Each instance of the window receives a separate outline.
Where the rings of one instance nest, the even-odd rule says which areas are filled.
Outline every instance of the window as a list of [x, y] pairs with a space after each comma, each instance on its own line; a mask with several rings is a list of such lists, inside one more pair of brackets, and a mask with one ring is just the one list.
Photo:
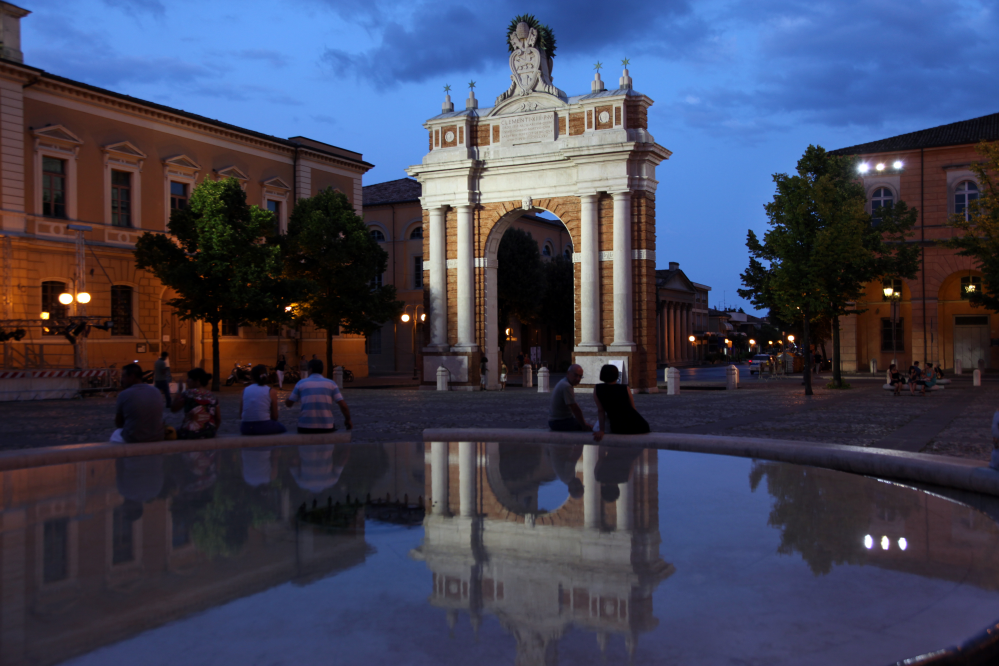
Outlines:
[[46, 156], [42, 158], [42, 216], [62, 218], [67, 218], [66, 203], [66, 161]]
[[131, 188], [131, 172], [112, 170], [111, 175], [111, 204], [112, 226], [132, 227]]
[[542, 249], [542, 256], [547, 257], [551, 257], [553, 253], [552, 248], [549, 244], [545, 244]]
[[[42, 299], [41, 308], [42, 312], [48, 312], [50, 320], [64, 319], [68, 313], [68, 306], [61, 304], [58, 299], [59, 295], [67, 291], [66, 283], [58, 281], [47, 281], [42, 283]], [[43, 335], [55, 335], [56, 331], [55, 327], [45, 327], [43, 330]]]
[[893, 344], [892, 326], [892, 322], [890, 318], [882, 318], [881, 335], [881, 351], [885, 352], [900, 351], [904, 351], [904, 320], [900, 317], [896, 323], [894, 335], [894, 342]]
[[423, 278], [424, 274], [423, 267], [423, 259], [421, 254], [413, 258], [413, 289], [419, 289], [423, 288]]
[[115, 336], [133, 336], [133, 288], [126, 285], [111, 285], [111, 315], [113, 322], [111, 334]]
[[572, 261], [572, 252], [571, 248], [566, 248], [563, 254], [564, 258], [568, 261]]
[[366, 338], [365, 343], [365, 353], [369, 355], [381, 355], [381, 329], [379, 328], [374, 331], [371, 335]]
[[888, 207], [892, 206], [894, 201], [893, 194], [888, 188], [882, 187], [876, 189], [873, 194], [871, 200], [871, 208], [872, 220], [876, 225], [880, 220], [880, 216], [878, 210], [883, 207]]
[[970, 204], [978, 198], [979, 190], [977, 184], [972, 181], [964, 181], [959, 183], [955, 193], [954, 210], [955, 214], [963, 216], [966, 220], [969, 219], [970, 214], [968, 209]]
[[989, 315], [973, 315], [971, 316], [955, 316], [955, 326], [989, 326]]
[[170, 207], [171, 211], [178, 210], [182, 210], [188, 208], [188, 184], [185, 183], [170, 181]]
[[418, 226], [411, 232], [410, 236], [410, 240], [423, 239], [423, 226]]
[[377, 229], [370, 229], [370, 235], [375, 241], [380, 243], [386, 241], [385, 236], [383, 232]]
[[281, 209], [281, 201], [267, 200], [267, 208], [274, 216], [274, 225], [273, 232], [276, 236], [280, 231]]
[[46, 521], [43, 528], [43, 582], [50, 583], [65, 580], [68, 576], [68, 519], [63, 518]]
[[982, 287], [982, 278], [977, 276], [965, 276], [960, 279], [961, 286], [960, 293], [961, 300], [968, 300], [970, 295], [970, 294], [981, 291]]
[[113, 512], [112, 547], [112, 564], [119, 564], [134, 561], [134, 556], [134, 523], [124, 506], [118, 506]]
[[383, 273], [379, 273], [370, 281], [369, 285], [372, 290], [382, 287], [383, 283]]
[[220, 322], [220, 336], [230, 336], [234, 337], [239, 335], [239, 328], [237, 320], [225, 319]]

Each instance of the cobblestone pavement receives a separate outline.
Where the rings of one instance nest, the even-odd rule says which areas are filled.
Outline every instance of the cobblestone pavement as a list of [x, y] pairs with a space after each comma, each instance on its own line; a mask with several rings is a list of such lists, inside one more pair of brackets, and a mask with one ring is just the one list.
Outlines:
[[[818, 388], [812, 398], [803, 396], [799, 380], [791, 379], [779, 382], [744, 382], [741, 391], [685, 391], [677, 397], [658, 394], [635, 396], [636, 405], [656, 432], [679, 432], [787, 439], [866, 446], [891, 444], [891, 434], [944, 401], [953, 405], [953, 420], [948, 411], [936, 432], [925, 432], [927, 452], [986, 460], [991, 452], [990, 424], [993, 412], [999, 405], [999, 386], [972, 387], [970, 381], [951, 385], [945, 392], [924, 397], [894, 396], [880, 388], [880, 382], [854, 381], [852, 390], [836, 391]], [[509, 389], [504, 392], [444, 392], [397, 389], [348, 388], [343, 392], [354, 417], [354, 440], [387, 442], [418, 439], [427, 427], [478, 427], [545, 428], [549, 394], [540, 394], [532, 389]], [[20, 448], [106, 440], [113, 426], [114, 398], [90, 397], [76, 400], [0, 403], [0, 420], [4, 426], [1, 448]], [[223, 432], [237, 432], [239, 389], [222, 389]], [[581, 394], [577, 397], [589, 419], [596, 418], [591, 395]], [[281, 420], [293, 431], [298, 410], [281, 407]], [[168, 424], [179, 425], [179, 413], [166, 416]]]

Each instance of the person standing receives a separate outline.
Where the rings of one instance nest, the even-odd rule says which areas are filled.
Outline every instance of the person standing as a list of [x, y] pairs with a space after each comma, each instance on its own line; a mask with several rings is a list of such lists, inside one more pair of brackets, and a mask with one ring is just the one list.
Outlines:
[[165, 405], [168, 410], [171, 406], [170, 385], [172, 379], [169, 361], [169, 352], [163, 351], [158, 359], [154, 363], [154, 385], [163, 395], [165, 399]]
[[[922, 370], [919, 366], [919, 361], [913, 361], [913, 365], [909, 369], [909, 382], [910, 395], [915, 395], [915, 390], [917, 386], [921, 387], [925, 386], [925, 383]], [[924, 391], [922, 395], [926, 395]]]
[[565, 377], [557, 383], [552, 392], [549, 413], [549, 427], [551, 431], [562, 432], [585, 431], [592, 430], [592, 425], [586, 422], [583, 414], [574, 397], [574, 387], [579, 384], [583, 376], [583, 369], [578, 363], [569, 366]]
[[308, 369], [309, 365], [305, 355], [302, 355], [300, 359], [300, 365], [299, 369], [300, 373], [300, 378], [303, 379], [308, 377]]
[[285, 402], [287, 407], [293, 407], [296, 402], [301, 402], [301, 409], [298, 420], [297, 429], [299, 434], [327, 433], [336, 431], [333, 409], [334, 403], [338, 406], [344, 418], [346, 430], [352, 429], [352, 421], [349, 409], [336, 383], [323, 376], [324, 366], [322, 360], [314, 359], [309, 362], [309, 376], [299, 381]]
[[500, 374], [500, 390], [505, 390], [507, 379], [508, 370], [507, 366], [504, 361], [501, 361]]
[[283, 389], [283, 384], [284, 376], [287, 365], [286, 359], [284, 355], [281, 355], [276, 365], [275, 371], [277, 376], [278, 384], [278, 389]]
[[272, 387], [268, 386], [268, 372], [266, 366], [261, 364], [253, 367], [251, 374], [252, 383], [245, 388], [240, 401], [240, 433], [246, 436], [282, 434], [288, 431], [279, 420], [277, 396], [277, 391]]
[[143, 371], [138, 364], [132, 363], [124, 366], [121, 371], [120, 383], [123, 388], [117, 396], [115, 423], [117, 429], [113, 432], [110, 441], [117, 443], [137, 443], [162, 441], [164, 437], [164, 429], [162, 417], [162, 396], [159, 390], [143, 382]]
[[600, 379], [603, 383], [596, 386], [593, 393], [598, 413], [599, 430], [594, 433], [594, 439], [599, 442], [608, 431], [614, 434], [644, 434], [650, 432], [649, 424], [636, 410], [632, 394], [628, 386], [619, 384], [620, 371], [615, 365], [607, 364], [601, 368]]
[[487, 356], [483, 355], [480, 361], [480, 390], [485, 391], [486, 389], [488, 373], [488, 361]]

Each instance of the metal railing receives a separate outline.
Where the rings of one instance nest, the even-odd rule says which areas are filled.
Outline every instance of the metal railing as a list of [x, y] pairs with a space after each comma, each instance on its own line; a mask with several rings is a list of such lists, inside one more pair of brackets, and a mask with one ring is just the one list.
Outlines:
[[74, 347], [63, 344], [29, 343], [15, 344], [5, 343], [3, 347], [3, 369], [14, 370], [73, 368], [75, 364]]

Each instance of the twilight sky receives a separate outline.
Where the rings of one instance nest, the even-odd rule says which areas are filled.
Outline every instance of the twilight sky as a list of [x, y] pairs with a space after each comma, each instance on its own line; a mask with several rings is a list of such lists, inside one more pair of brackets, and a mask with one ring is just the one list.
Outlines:
[[656, 100], [649, 114], [649, 131], [674, 155], [657, 170], [657, 267], [678, 260], [690, 279], [712, 286], [711, 305], [749, 306], [735, 294], [746, 262], [746, 229], [765, 230], [764, 204], [773, 196], [772, 173], [789, 171], [810, 142], [833, 149], [999, 111], [996, 94], [999, 75], [999, 4], [994, 0], [760, 0], [556, 1], [471, 3], [454, 0], [212, 0], [20, 0], [19, 4], [35, 13], [22, 20], [24, 62], [63, 76], [282, 137], [303, 135], [363, 153], [376, 167], [365, 176], [365, 185], [405, 177], [404, 168], [420, 161], [427, 148], [422, 122], [440, 111], [443, 84], [450, 83], [456, 108], [463, 108], [468, 80], [475, 80], [480, 105], [486, 106], [509, 85], [505, 28], [512, 16], [529, 11], [555, 30], [558, 46], [553, 73], [555, 84], [571, 95], [588, 93], [594, 63], [600, 60], [609, 89], [617, 83], [621, 58], [628, 57], [635, 88]]

